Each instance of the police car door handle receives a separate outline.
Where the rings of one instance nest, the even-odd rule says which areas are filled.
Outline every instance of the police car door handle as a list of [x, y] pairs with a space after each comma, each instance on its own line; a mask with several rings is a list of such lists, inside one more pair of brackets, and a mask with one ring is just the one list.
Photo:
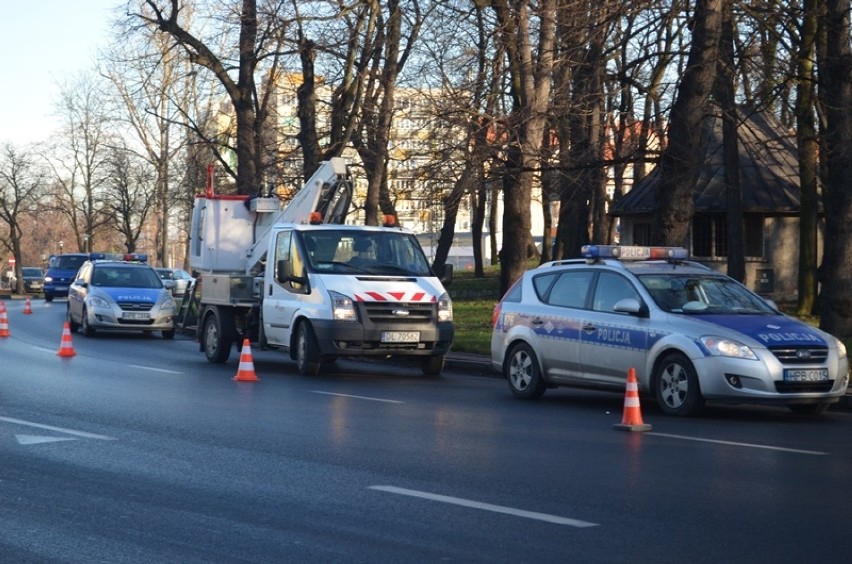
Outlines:
[[531, 323], [534, 325], [541, 325], [544, 323], [542, 319], [540, 318], [534, 318]]
[[592, 324], [588, 324], [584, 324], [582, 328], [584, 330], [582, 331], [590, 332], [595, 330], [597, 328]]

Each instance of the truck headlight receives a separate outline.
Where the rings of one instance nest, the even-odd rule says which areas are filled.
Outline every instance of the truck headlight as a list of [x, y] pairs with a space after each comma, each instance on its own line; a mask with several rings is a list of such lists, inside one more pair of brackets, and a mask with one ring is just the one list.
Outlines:
[[711, 355], [746, 359], [753, 360], [758, 360], [757, 355], [748, 346], [731, 339], [714, 336], [704, 336], [700, 338], [701, 343], [707, 348]]
[[438, 300], [438, 322], [453, 322], [453, 313], [452, 302], [448, 294], [449, 293], [443, 293]]
[[336, 321], [357, 321], [357, 316], [356, 311], [352, 299], [345, 295], [334, 291], [329, 291], [332, 309], [332, 318]]

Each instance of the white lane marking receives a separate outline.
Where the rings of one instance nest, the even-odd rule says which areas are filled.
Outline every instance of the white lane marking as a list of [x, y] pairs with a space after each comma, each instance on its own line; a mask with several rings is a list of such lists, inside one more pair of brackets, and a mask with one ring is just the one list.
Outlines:
[[[133, 364], [129, 364], [128, 367], [168, 374], [182, 375], [184, 372], [172, 370], [139, 365]], [[45, 352], [55, 353], [57, 351], [54, 349], [49, 349], [44, 347], [38, 346], [33, 346], [34, 349]]]
[[145, 370], [163, 373], [170, 374], [174, 374], [179, 375], [184, 373], [177, 371], [171, 370], [145, 366], [131, 364], [130, 367]]
[[15, 437], [19, 444], [24, 445], [39, 444], [51, 442], [72, 441], [76, 441], [76, 438], [68, 437], [56, 437], [22, 434], [16, 434]]
[[335, 396], [366, 400], [371, 401], [400, 404], [405, 402], [398, 400], [394, 400], [379, 398], [363, 396], [345, 394], [328, 392], [317, 390], [311, 390], [311, 392], [319, 394]]
[[488, 511], [558, 524], [584, 528], [598, 526], [598, 524], [580, 520], [542, 513], [529, 511], [454, 497], [390, 486], [375, 485], [368, 488], [370, 489], [414, 497]]
[[8, 417], [0, 417], [0, 421], [43, 429], [59, 432], [85, 438], [104, 440], [116, 440], [107, 436], [80, 431], [59, 427], [52, 426]]
[[649, 432], [645, 435], [657, 436], [690, 441], [703, 442], [732, 446], [761, 449], [802, 454], [821, 456], [828, 455], [826, 452], [778, 447], [774, 446], [718, 440], [662, 433], [654, 432]]

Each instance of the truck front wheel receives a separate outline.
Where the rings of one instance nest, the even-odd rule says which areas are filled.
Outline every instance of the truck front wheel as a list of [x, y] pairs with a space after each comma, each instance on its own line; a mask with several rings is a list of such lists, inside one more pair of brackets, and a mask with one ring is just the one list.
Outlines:
[[421, 367], [423, 374], [427, 376], [434, 377], [440, 376], [445, 364], [445, 358], [444, 354], [439, 356], [432, 356], [424, 358], [420, 361], [422, 362]]
[[296, 360], [299, 373], [303, 375], [314, 376], [318, 374], [320, 369], [319, 350], [316, 338], [309, 323], [305, 321], [301, 321], [298, 326], [296, 337]]
[[203, 329], [204, 345], [204, 351], [209, 361], [215, 363], [225, 363], [229, 358], [232, 341], [226, 335], [220, 316], [213, 311], [205, 317]]

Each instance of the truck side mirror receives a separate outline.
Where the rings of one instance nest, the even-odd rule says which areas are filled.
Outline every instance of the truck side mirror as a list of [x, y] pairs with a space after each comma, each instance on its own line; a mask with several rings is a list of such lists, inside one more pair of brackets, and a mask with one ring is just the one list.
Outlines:
[[308, 281], [307, 277], [301, 276], [295, 276], [292, 272], [291, 260], [282, 259], [277, 262], [276, 280], [282, 284], [290, 283], [296, 285], [301, 285], [307, 288]]
[[442, 269], [437, 273], [440, 281], [446, 287], [450, 285], [453, 277], [454, 265], [445, 263]]

